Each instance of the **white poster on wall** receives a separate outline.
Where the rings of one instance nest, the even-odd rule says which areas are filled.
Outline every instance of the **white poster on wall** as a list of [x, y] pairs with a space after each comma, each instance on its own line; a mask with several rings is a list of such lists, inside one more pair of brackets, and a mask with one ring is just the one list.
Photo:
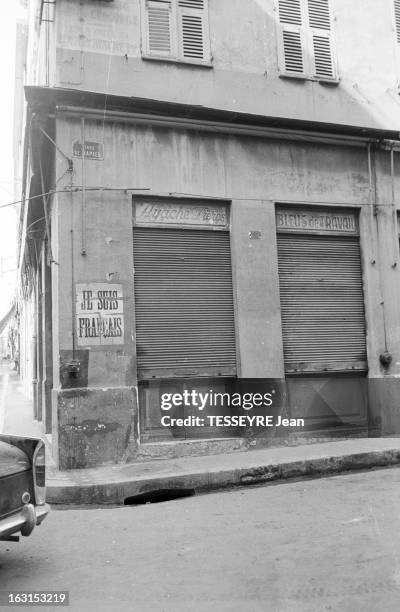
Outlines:
[[124, 343], [123, 289], [121, 284], [96, 283], [78, 283], [76, 287], [76, 337], [78, 346], [118, 345]]

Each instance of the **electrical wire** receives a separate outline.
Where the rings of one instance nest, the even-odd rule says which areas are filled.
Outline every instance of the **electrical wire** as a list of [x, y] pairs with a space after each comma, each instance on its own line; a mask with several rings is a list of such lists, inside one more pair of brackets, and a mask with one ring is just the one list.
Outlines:
[[[66, 193], [77, 192], [82, 190], [82, 186], [76, 186], [67, 189], [53, 190], [23, 199], [11, 202], [0, 206], [0, 208], [4, 208], [18, 204], [38, 198], [42, 198], [48, 195], [59, 193]], [[149, 191], [151, 188], [142, 188], [120, 187], [90, 187], [85, 190], [94, 191]]]

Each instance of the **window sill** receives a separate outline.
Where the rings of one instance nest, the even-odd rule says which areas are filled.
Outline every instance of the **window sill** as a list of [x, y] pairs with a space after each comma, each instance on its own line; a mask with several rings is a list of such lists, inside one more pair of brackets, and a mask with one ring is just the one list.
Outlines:
[[171, 58], [167, 57], [159, 56], [148, 55], [142, 54], [142, 59], [146, 61], [150, 61], [163, 62], [171, 63], [177, 65], [184, 65], [200, 67], [207, 68], [213, 68], [213, 65], [211, 61], [200, 61], [185, 59]]
[[338, 85], [340, 82], [340, 78], [324, 78], [312, 76], [305, 75], [303, 74], [287, 73], [281, 72], [283, 73], [279, 73], [279, 78], [288, 79], [294, 79], [298, 80], [307, 81], [318, 82], [322, 84], [327, 84]]

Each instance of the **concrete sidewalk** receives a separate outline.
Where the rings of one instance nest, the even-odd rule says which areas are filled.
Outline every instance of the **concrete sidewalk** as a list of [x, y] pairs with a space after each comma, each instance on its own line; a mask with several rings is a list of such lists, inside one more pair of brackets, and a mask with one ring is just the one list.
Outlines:
[[[130, 464], [121, 464], [96, 468], [58, 472], [49, 455], [47, 463], [47, 497], [50, 504], [123, 504], [125, 499], [142, 493], [164, 489], [193, 489], [198, 492], [237, 486], [251, 485], [299, 477], [328, 474], [400, 464], [400, 437], [392, 438], [360, 438], [314, 444], [238, 452], [229, 454], [172, 459]], [[32, 404], [23, 394], [17, 375], [10, 371], [7, 391], [4, 397], [5, 416], [4, 421], [4, 433], [41, 437], [48, 446], [47, 438], [42, 434], [40, 424], [32, 420]]]
[[345, 471], [392, 465], [400, 463], [400, 438], [388, 439], [362, 439], [243, 452], [220, 455], [182, 458], [81, 470], [75, 470], [59, 473], [51, 472], [48, 477], [48, 499], [50, 503], [96, 504], [113, 503], [122, 504], [126, 498], [146, 492], [164, 489], [189, 488], [199, 491], [213, 490], [236, 486], [252, 485], [296, 477], [315, 475], [325, 475]]
[[41, 424], [33, 419], [33, 409], [32, 402], [25, 396], [23, 388], [17, 372], [13, 371], [7, 366], [2, 364], [0, 368], [0, 373], [2, 377], [3, 386], [2, 387], [0, 412], [3, 414], [2, 426], [3, 432], [8, 434], [25, 436], [30, 437], [37, 437], [45, 439], [42, 429]]

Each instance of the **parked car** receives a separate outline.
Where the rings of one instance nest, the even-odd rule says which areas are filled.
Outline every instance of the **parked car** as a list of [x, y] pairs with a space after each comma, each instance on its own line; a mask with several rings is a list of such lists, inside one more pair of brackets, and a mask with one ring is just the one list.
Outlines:
[[48, 514], [50, 508], [45, 501], [45, 447], [43, 441], [38, 439], [4, 435], [0, 435], [0, 540], [19, 541], [19, 534], [26, 536], [30, 535], [36, 526], [40, 524]]

